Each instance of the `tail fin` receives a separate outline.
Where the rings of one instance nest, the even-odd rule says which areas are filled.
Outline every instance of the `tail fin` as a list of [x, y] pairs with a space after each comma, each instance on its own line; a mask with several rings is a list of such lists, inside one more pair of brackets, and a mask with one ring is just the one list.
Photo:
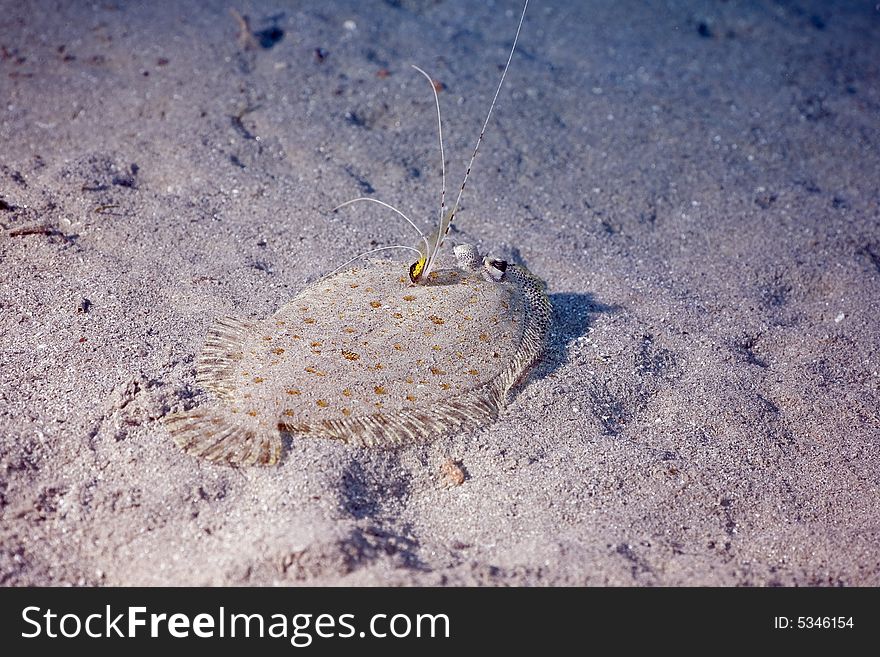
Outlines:
[[280, 434], [277, 427], [268, 427], [254, 419], [228, 415], [217, 408], [195, 408], [166, 416], [163, 421], [176, 444], [188, 453], [216, 463], [246, 466], [255, 465], [275, 465], [280, 457], [282, 445]]

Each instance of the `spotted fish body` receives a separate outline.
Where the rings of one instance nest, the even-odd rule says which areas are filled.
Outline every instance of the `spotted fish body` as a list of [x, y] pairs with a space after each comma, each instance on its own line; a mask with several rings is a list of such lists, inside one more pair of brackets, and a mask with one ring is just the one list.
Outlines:
[[165, 421], [176, 442], [188, 452], [212, 461], [246, 465], [276, 463], [281, 453], [281, 433], [324, 437], [364, 446], [390, 446], [428, 439], [453, 429], [490, 424], [504, 405], [507, 392], [541, 353], [549, 327], [551, 311], [541, 282], [522, 267], [509, 266], [502, 281], [492, 280], [474, 266], [433, 272], [427, 285], [411, 285], [396, 263], [376, 261], [317, 281], [266, 320], [246, 321], [224, 318], [214, 323], [197, 364], [197, 382], [214, 394], [218, 402], [169, 416]]

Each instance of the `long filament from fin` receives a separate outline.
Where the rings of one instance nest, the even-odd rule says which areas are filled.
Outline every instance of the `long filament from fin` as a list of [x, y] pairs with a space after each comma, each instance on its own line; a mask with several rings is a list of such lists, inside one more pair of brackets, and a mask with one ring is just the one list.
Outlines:
[[528, 5], [530, 0], [525, 0], [525, 2], [519, 22], [512, 47], [509, 54], [506, 64], [482, 128], [479, 135], [472, 157], [469, 163], [457, 198], [450, 215], [450, 219], [453, 218], [458, 208], [463, 192], [485, 132], [503, 84], [515, 50], [521, 30]]
[[430, 83], [433, 93], [437, 112], [438, 126], [438, 134], [441, 162], [441, 175], [442, 179], [439, 215], [438, 220], [442, 221], [445, 208], [446, 182], [445, 159], [442, 131], [442, 124], [439, 98], [436, 85], [431, 77], [422, 69], [415, 65], [410, 65], [416, 70], [424, 76]]
[[430, 237], [429, 247], [426, 261], [422, 274], [426, 276], [431, 273], [444, 239], [448, 232], [453, 213], [447, 212], [442, 216], [436, 233]]
[[394, 249], [403, 249], [415, 252], [421, 255], [418, 249], [412, 247], [401, 245], [393, 245], [372, 249], [359, 254], [350, 259], [338, 267], [322, 277], [322, 279], [331, 276], [353, 262], [367, 255], [382, 251]]
[[335, 212], [344, 207], [354, 203], [363, 201], [376, 203], [397, 213], [415, 229], [425, 244], [426, 248], [430, 251], [430, 247], [426, 236], [411, 219], [406, 216], [402, 211], [387, 203], [377, 199], [366, 197], [360, 197], [345, 202], [335, 207], [330, 211]]

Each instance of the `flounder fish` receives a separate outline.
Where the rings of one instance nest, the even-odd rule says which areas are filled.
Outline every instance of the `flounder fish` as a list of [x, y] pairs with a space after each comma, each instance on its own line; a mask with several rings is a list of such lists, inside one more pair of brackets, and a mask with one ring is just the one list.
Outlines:
[[480, 259], [472, 246], [455, 247], [460, 267], [436, 270], [426, 285], [411, 285], [394, 262], [374, 261], [315, 282], [268, 319], [251, 321], [223, 318], [214, 323], [197, 364], [197, 382], [214, 394], [218, 402], [168, 416], [164, 421], [176, 443], [189, 453], [212, 461], [238, 465], [275, 464], [281, 455], [282, 433], [329, 438], [364, 446], [394, 446], [430, 438], [455, 429], [484, 426], [496, 418], [509, 390], [542, 352], [550, 324], [550, 307], [542, 283], [523, 267], [490, 258]]

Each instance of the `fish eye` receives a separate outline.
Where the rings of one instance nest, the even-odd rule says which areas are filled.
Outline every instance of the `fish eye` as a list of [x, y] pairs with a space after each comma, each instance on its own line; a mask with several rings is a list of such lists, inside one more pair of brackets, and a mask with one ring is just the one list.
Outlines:
[[409, 277], [412, 283], [417, 283], [420, 277], [423, 270], [423, 261], [419, 260], [411, 265], [409, 269]]
[[508, 265], [508, 263], [504, 260], [497, 259], [486, 257], [483, 262], [485, 273], [493, 280], [497, 282], [504, 280], [505, 275]]

